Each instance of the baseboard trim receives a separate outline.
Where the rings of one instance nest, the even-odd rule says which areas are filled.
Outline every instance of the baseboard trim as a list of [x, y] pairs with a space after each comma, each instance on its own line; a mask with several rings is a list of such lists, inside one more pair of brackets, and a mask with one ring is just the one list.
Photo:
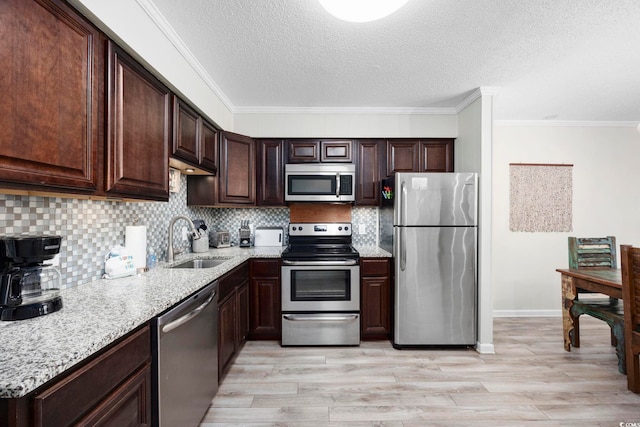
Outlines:
[[560, 309], [556, 310], [493, 310], [492, 314], [494, 318], [499, 317], [561, 317], [562, 313]]
[[477, 343], [476, 346], [476, 351], [481, 354], [495, 354], [495, 349], [494, 344], [490, 343], [482, 344], [484, 343]]

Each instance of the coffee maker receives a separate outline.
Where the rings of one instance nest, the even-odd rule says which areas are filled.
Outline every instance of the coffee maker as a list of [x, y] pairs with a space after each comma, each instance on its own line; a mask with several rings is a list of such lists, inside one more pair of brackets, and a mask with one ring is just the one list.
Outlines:
[[51, 259], [60, 251], [62, 236], [47, 236], [19, 235], [17, 236], [0, 236], [0, 320], [6, 321], [27, 319], [55, 312], [62, 308], [62, 300], [59, 294], [61, 279], [60, 274], [56, 268], [44, 262]]

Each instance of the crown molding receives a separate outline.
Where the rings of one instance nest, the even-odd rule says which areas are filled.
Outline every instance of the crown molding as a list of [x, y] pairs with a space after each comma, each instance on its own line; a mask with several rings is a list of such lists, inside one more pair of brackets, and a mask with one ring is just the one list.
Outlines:
[[471, 94], [458, 104], [455, 108], [456, 114], [460, 113], [462, 111], [479, 98], [483, 96], [496, 96], [499, 92], [499, 87], [490, 87], [480, 87], [474, 90]]
[[211, 77], [202, 65], [193, 54], [166, 19], [151, 0], [136, 0], [137, 3], [150, 18], [162, 33], [171, 43], [191, 67], [219, 99], [224, 104], [226, 108], [233, 112], [234, 106], [224, 93]]
[[547, 120], [495, 120], [493, 125], [503, 127], [599, 127], [622, 128], [635, 128], [639, 125], [637, 121], [571, 121]]
[[327, 115], [334, 114], [338, 115], [357, 114], [382, 115], [388, 114], [391, 115], [453, 115], [457, 114], [455, 108], [394, 108], [372, 107], [236, 107], [233, 111], [234, 114], [320, 114]]

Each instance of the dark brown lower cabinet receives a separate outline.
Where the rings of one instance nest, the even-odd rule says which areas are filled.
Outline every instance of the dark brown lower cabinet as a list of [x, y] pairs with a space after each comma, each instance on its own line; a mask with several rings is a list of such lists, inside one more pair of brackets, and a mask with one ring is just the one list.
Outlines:
[[249, 263], [246, 262], [224, 275], [219, 281], [218, 347], [218, 367], [219, 381], [221, 381], [233, 362], [235, 357], [246, 341], [249, 331]]
[[387, 258], [362, 258], [360, 262], [361, 268], [361, 340], [376, 340], [389, 339], [391, 331], [391, 299], [390, 260]]
[[53, 427], [74, 425], [125, 426], [151, 426], [151, 343], [149, 326], [145, 325], [119, 341], [70, 372], [66, 373], [46, 384], [24, 398], [14, 399], [0, 399], [0, 425], [14, 427], [34, 426], [39, 427]]
[[257, 340], [281, 340], [281, 277], [280, 273], [281, 269], [280, 259], [252, 259], [250, 270], [251, 274], [250, 287], [250, 325], [249, 338]]

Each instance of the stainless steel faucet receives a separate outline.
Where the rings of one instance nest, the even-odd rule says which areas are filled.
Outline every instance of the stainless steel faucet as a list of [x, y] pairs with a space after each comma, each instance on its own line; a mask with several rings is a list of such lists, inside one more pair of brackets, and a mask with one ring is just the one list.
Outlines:
[[178, 215], [173, 218], [170, 222], [168, 232], [167, 262], [171, 262], [174, 261], [173, 236], [173, 229], [175, 224], [177, 220], [182, 219], [186, 220], [188, 222], [191, 229], [191, 234], [194, 240], [200, 239], [200, 234], [199, 234], [190, 218], [182, 215]]

